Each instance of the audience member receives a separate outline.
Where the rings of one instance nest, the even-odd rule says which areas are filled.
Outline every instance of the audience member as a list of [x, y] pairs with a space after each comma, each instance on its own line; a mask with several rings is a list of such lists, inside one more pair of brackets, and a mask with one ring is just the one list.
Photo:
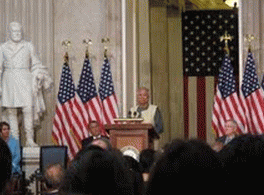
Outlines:
[[19, 141], [16, 139], [11, 135], [10, 134], [10, 125], [6, 122], [0, 122], [0, 134], [2, 138], [8, 145], [12, 155], [12, 174], [17, 173], [21, 173], [21, 169], [20, 165], [21, 161], [21, 151]]
[[4, 193], [7, 182], [10, 178], [12, 169], [12, 159], [10, 150], [6, 142], [1, 138], [0, 139], [0, 167], [1, 171], [0, 178], [0, 193]]
[[162, 156], [160, 157], [151, 171], [149, 181], [146, 192], [147, 195], [158, 194], [168, 194], [175, 193], [176, 189], [179, 193], [182, 191], [189, 194], [194, 193], [204, 193], [207, 187], [217, 186], [217, 189], [222, 186], [221, 168], [221, 164], [215, 153], [207, 144], [197, 141], [192, 140], [187, 142], [183, 141], [178, 142], [178, 141], [171, 143], [170, 147], [167, 147]]
[[55, 164], [48, 166], [44, 173], [45, 183], [47, 188], [47, 192], [43, 193], [46, 195], [57, 195], [59, 191], [60, 185], [61, 185], [64, 174], [64, 170], [62, 166], [59, 164]]
[[149, 178], [149, 175], [150, 169], [154, 162], [155, 156], [155, 151], [152, 149], [144, 149], [146, 150], [142, 150], [140, 154], [139, 161], [140, 159], [140, 163], [142, 170], [141, 169], [142, 175], [144, 182], [147, 182]]
[[[259, 190], [257, 187], [262, 185], [263, 183], [262, 179], [261, 179], [264, 174], [264, 141], [262, 136], [257, 135], [253, 135], [247, 134], [249, 135], [242, 135], [235, 138], [226, 146], [219, 152], [219, 156], [222, 161], [224, 165], [224, 170], [226, 175], [225, 180], [228, 188], [231, 189], [236, 190], [236, 192], [242, 192], [247, 189], [251, 190], [251, 194], [253, 190]], [[242, 186], [242, 188], [237, 188], [237, 186]]]
[[80, 152], [72, 162], [71, 165], [66, 172], [62, 186], [60, 190], [60, 194], [84, 194], [99, 195], [120, 194], [124, 194], [128, 195], [133, 194], [133, 189], [129, 182], [128, 178], [124, 164], [116, 154], [115, 152], [104, 150], [97, 146], [88, 146]]
[[126, 172], [127, 172], [129, 179], [130, 184], [132, 185], [134, 190], [134, 194], [142, 194], [143, 190], [143, 178], [142, 178], [140, 165], [136, 159], [131, 156], [125, 155], [122, 157], [124, 158], [125, 166], [127, 170]]
[[90, 133], [89, 137], [82, 140], [82, 148], [84, 148], [90, 145], [92, 142], [94, 140], [102, 138], [108, 139], [108, 138], [102, 135], [100, 129], [99, 123], [96, 121], [91, 121], [89, 124], [88, 129], [89, 127], [89, 135]]
[[108, 138], [102, 137], [103, 138], [96, 139], [91, 142], [91, 145], [95, 145], [100, 147], [105, 150], [111, 150], [112, 148], [112, 146]]

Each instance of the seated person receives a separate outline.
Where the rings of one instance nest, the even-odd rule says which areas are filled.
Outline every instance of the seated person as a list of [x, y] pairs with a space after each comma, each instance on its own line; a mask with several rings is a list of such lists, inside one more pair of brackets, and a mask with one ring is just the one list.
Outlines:
[[64, 173], [64, 171], [61, 165], [59, 164], [55, 164], [47, 167], [44, 174], [45, 179], [45, 183], [47, 187], [47, 192], [43, 194], [48, 195], [54, 195], [58, 194], [59, 190], [59, 188], [63, 179]]
[[0, 194], [4, 193], [6, 189], [6, 185], [9, 179], [10, 179], [12, 167], [11, 163], [12, 161], [11, 153], [8, 146], [5, 141], [1, 138], [0, 139], [0, 173], [1, 171], [0, 178]]
[[20, 165], [21, 161], [21, 151], [19, 141], [16, 139], [11, 135], [10, 134], [10, 125], [6, 122], [1, 122], [0, 125], [0, 134], [2, 138], [8, 145], [12, 155], [12, 174], [19, 173], [21, 173], [21, 169]]
[[231, 119], [230, 119], [226, 121], [225, 126], [225, 135], [221, 137], [219, 137], [216, 141], [216, 142], [213, 147], [213, 148], [215, 151], [219, 151], [233, 139], [238, 136], [238, 134], [237, 130], [238, 126], [235, 120]]
[[143, 87], [137, 90], [137, 106], [131, 108], [128, 115], [129, 118], [134, 116], [139, 118], [143, 118], [144, 121], [142, 122], [147, 123], [151, 123], [153, 126], [155, 131], [159, 134], [161, 134], [163, 131], [163, 125], [161, 113], [156, 105], [149, 104], [149, 91], [147, 88]]
[[83, 141], [82, 139], [82, 148], [84, 148], [91, 144], [93, 141], [94, 140], [102, 138], [106, 138], [107, 140], [107, 137], [106, 137], [102, 135], [101, 135], [99, 123], [96, 121], [91, 121], [88, 126], [89, 130], [90, 137], [89, 135], [89, 137], [84, 139]]

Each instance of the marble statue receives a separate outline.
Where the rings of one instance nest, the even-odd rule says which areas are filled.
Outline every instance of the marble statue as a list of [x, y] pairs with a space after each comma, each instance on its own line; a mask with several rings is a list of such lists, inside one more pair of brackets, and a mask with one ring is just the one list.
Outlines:
[[14, 137], [19, 138], [18, 118], [17, 113], [18, 108], [22, 108], [24, 129], [26, 134], [26, 147], [36, 147], [37, 145], [34, 140], [34, 121], [37, 121], [45, 109], [45, 106], [42, 94], [42, 88], [48, 89], [51, 86], [52, 82], [47, 69], [41, 62], [36, 55], [34, 47], [32, 43], [24, 40], [23, 39], [22, 25], [17, 22], [11, 22], [9, 26], [10, 35], [8, 41], [0, 45], [0, 91], [3, 108], [11, 128], [11, 132]]

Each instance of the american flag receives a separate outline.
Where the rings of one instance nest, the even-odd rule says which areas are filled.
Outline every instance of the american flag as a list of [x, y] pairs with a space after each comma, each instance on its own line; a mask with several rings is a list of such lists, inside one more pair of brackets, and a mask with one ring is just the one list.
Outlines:
[[260, 134], [264, 133], [264, 95], [262, 90], [260, 87], [257, 74], [256, 72], [256, 68], [252, 53], [250, 52], [249, 51], [246, 64], [243, 76], [242, 84], [242, 88], [243, 98], [242, 98], [244, 105], [246, 118], [248, 122], [249, 132], [255, 134]]
[[230, 119], [236, 121], [238, 125], [238, 129], [239, 133], [243, 133], [245, 129], [246, 120], [245, 118], [244, 111], [242, 108], [242, 104], [237, 92], [237, 87], [236, 80], [234, 74], [234, 70], [231, 64], [231, 61], [227, 55], [226, 55], [223, 60], [218, 79], [217, 91], [214, 99], [214, 103], [212, 120], [212, 124], [213, 128], [218, 136], [219, 137], [225, 135], [225, 122]]
[[183, 90], [178, 91], [183, 91], [182, 95], [183, 103], [182, 108], [183, 112], [184, 130], [184, 138], [196, 138], [208, 141], [213, 137], [214, 137], [212, 129], [212, 117], [214, 100], [219, 72], [224, 56], [224, 43], [220, 41], [219, 37], [225, 34], [226, 30], [234, 39], [229, 42], [231, 63], [234, 67], [234, 74], [237, 75], [239, 71], [238, 68], [238, 14], [236, 10], [201, 10], [197, 11], [187, 11], [182, 13], [182, 27], [183, 67]]
[[[101, 104], [96, 88], [92, 71], [92, 67], [91, 66], [89, 58], [85, 58], [84, 63], [79, 82], [77, 89], [77, 93], [81, 100], [85, 108], [85, 110], [83, 114], [85, 119], [85, 125], [87, 129], [90, 121], [94, 120], [98, 122], [101, 128], [101, 132], [104, 136], [106, 133], [103, 126], [102, 119], [102, 108]], [[88, 134], [86, 134], [87, 138]]]
[[102, 103], [103, 113], [103, 120], [104, 124], [112, 124], [114, 123], [113, 119], [118, 117], [118, 110], [117, 99], [115, 94], [113, 82], [112, 78], [111, 67], [109, 62], [107, 58], [105, 58], [104, 61], [102, 68], [100, 81], [99, 88], [99, 92]]
[[79, 117], [80, 111], [78, 108], [77, 97], [71, 71], [68, 65], [65, 63], [63, 66], [62, 71], [59, 88], [58, 97], [55, 114], [53, 121], [53, 125], [52, 136], [54, 141], [59, 145], [64, 145], [68, 146], [69, 150], [69, 158], [71, 161], [80, 149], [80, 142], [83, 138], [83, 124]]
[[197, 11], [187, 11], [182, 13], [182, 30], [183, 38], [182, 36], [183, 48], [183, 71], [184, 75], [193, 76], [216, 76], [219, 74], [219, 70], [221, 66], [224, 54], [224, 43], [220, 41], [219, 37], [227, 32], [234, 38], [229, 42], [230, 54], [230, 58], [234, 67], [234, 70], [237, 75], [238, 71], [238, 15], [236, 10], [199, 10]]

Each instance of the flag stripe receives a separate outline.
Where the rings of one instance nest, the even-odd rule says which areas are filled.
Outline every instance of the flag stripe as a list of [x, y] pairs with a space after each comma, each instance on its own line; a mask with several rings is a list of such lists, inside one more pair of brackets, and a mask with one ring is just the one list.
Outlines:
[[212, 130], [212, 122], [211, 124], [212, 119], [214, 94], [215, 79], [213, 76], [203, 77], [197, 78], [199, 77], [190, 77], [184, 76], [183, 79], [184, 89], [183, 87], [184, 111], [184, 137], [187, 139], [193, 139], [191, 138], [199, 139], [213, 143], [215, 139], [215, 134]]
[[217, 91], [215, 95], [212, 121], [212, 125], [218, 137], [225, 136], [225, 122], [228, 120], [235, 120], [238, 125], [238, 132], [241, 133], [245, 131], [245, 115], [243, 111], [240, 99], [236, 90], [236, 80], [231, 62], [228, 56], [225, 56], [223, 60], [218, 79]]
[[183, 91], [184, 98], [183, 96], [184, 102], [184, 137], [186, 140], [189, 136], [189, 101], [188, 90], [189, 92], [188, 87], [188, 76], [185, 76], [184, 74], [184, 93]]
[[74, 121], [77, 120], [78, 120], [73, 110], [73, 107], [72, 100], [69, 101], [65, 103], [65, 104], [62, 108], [67, 121], [69, 125], [69, 130], [74, 132], [74, 133], [78, 140], [79, 142], [81, 139], [81, 138], [76, 126], [77, 125], [79, 121]]
[[[260, 90], [257, 90], [251, 95], [252, 97], [247, 98], [246, 101], [248, 105], [251, 109], [251, 113], [252, 121], [255, 121], [255, 123], [253, 123], [255, 127], [254, 129], [255, 133], [257, 133], [261, 134], [264, 129], [263, 123], [262, 121], [264, 117], [263, 116], [263, 111], [262, 111], [258, 109], [260, 106], [258, 101], [255, 101], [259, 99], [261, 101], [258, 96], [261, 95], [257, 92]], [[262, 115], [262, 119], [261, 121], [260, 115]], [[259, 105], [256, 105], [257, 104]]]
[[106, 119], [110, 122], [108, 123], [114, 123], [113, 119], [117, 117], [116, 116], [117, 110], [115, 106], [117, 103], [115, 101], [114, 95], [115, 97], [114, 93], [113, 95], [106, 98], [103, 102], [104, 110], [105, 108], [105, 113], [106, 113], [108, 117], [107, 118], [109, 119]]
[[83, 125], [82, 120], [83, 119], [79, 118], [80, 113], [79, 104], [77, 104], [77, 100], [74, 98], [77, 98], [74, 84], [69, 66], [65, 63], [62, 68], [62, 72], [60, 82], [58, 95], [58, 99], [55, 112], [55, 115], [53, 119], [53, 128], [52, 132], [53, 140], [59, 145], [64, 145], [68, 146], [69, 150], [68, 156], [71, 161], [75, 156], [79, 150], [80, 146], [80, 142], [83, 136]]
[[88, 132], [86, 127], [88, 126], [87, 120], [88, 116], [87, 111], [86, 111], [82, 102], [79, 96], [80, 95], [76, 95], [76, 98], [74, 100], [74, 105], [75, 105], [77, 110], [76, 111], [77, 115], [79, 116], [79, 120], [82, 122], [80, 122], [82, 125], [82, 132], [81, 130], [82, 134], [82, 138], [84, 138], [88, 136]]
[[205, 77], [198, 76], [197, 79], [197, 113], [200, 113], [198, 114], [197, 115], [197, 135], [198, 139], [200, 139], [206, 141], [206, 103], [206, 86]]
[[[103, 125], [102, 116], [102, 108], [101, 103], [99, 97], [97, 93], [92, 70], [92, 67], [88, 58], [85, 58], [80, 78], [78, 88], [77, 87], [77, 92], [83, 104], [85, 110], [86, 110], [84, 115], [85, 117], [85, 124], [86, 128], [91, 120], [93, 120], [97, 121], [100, 127], [100, 131], [102, 132], [102, 135], [106, 135], [105, 130]], [[85, 132], [86, 137], [88, 137], [89, 136], [89, 132]]]
[[189, 97], [188, 101], [190, 102], [189, 107], [189, 114], [188, 112], [189, 118], [189, 137], [190, 139], [195, 138], [197, 138], [197, 113], [198, 115], [197, 110], [197, 77], [189, 77], [189, 89], [188, 94], [189, 92]]
[[62, 128], [57, 131], [61, 131], [62, 137], [61, 144], [63, 145], [67, 145], [69, 148], [69, 158], [72, 159], [74, 155], [77, 151], [78, 149], [75, 145], [74, 140], [71, 139], [68, 131], [69, 127], [68, 122], [65, 116], [65, 114], [63, 110], [63, 108], [59, 105], [56, 113], [58, 118], [54, 118], [59, 120], [56, 121], [59, 122], [61, 127]]
[[117, 99], [115, 95], [114, 86], [112, 77], [111, 68], [110, 64], [107, 58], [105, 58], [102, 68], [100, 82], [99, 86], [99, 90], [100, 98], [102, 102], [102, 106], [103, 120], [104, 124], [113, 124], [114, 122], [114, 120], [113, 119], [118, 117], [118, 110]]
[[60, 105], [59, 107], [58, 105], [58, 110], [57, 112], [62, 114], [57, 115], [59, 117], [58, 120], [61, 124], [61, 127], [60, 132], [61, 130], [63, 135], [62, 138], [62, 144], [64, 144], [68, 146], [70, 151], [69, 156], [71, 156], [72, 157], [75, 152], [74, 144], [70, 138], [70, 135], [68, 133], [69, 125], [67, 124], [67, 120], [64, 118], [66, 118], [64, 114], [63, 113], [62, 115], [63, 110]]
[[263, 134], [264, 132], [264, 119], [263, 121], [264, 115], [264, 95], [261, 88], [260, 87], [257, 74], [256, 72], [256, 68], [253, 56], [251, 52], [249, 52], [247, 58], [246, 64], [243, 76], [242, 84], [241, 88], [243, 93], [243, 101], [248, 124], [249, 128], [248, 129], [249, 132], [256, 134]]
[[76, 144], [80, 144], [82, 139], [84, 138], [83, 135], [84, 133], [82, 131], [84, 127], [83, 128], [82, 122], [79, 118], [79, 115], [77, 114], [78, 112], [78, 108], [77, 110], [76, 106], [75, 102], [76, 104], [75, 97], [74, 99], [69, 101], [70, 106], [69, 113], [70, 117], [71, 115], [70, 120], [72, 120], [72, 124], [71, 122], [72, 127], [73, 128], [71, 128], [74, 133], [75, 138], [76, 136], [76, 140], [78, 143]]
[[[221, 104], [221, 101], [219, 97], [221, 97], [217, 94], [216, 93], [215, 99], [215, 105], [214, 103], [213, 113], [214, 113], [212, 117], [213, 124], [212, 125], [214, 130], [217, 129], [219, 130], [217, 131], [215, 131], [217, 136], [218, 137], [219, 137], [223, 135], [224, 135], [224, 124], [226, 120], [223, 114], [220, 114], [224, 112], [223, 111]], [[219, 90], [217, 93], [220, 93]]]
[[[59, 108], [63, 114], [62, 116], [63, 116], [62, 120], [63, 122], [62, 124], [66, 126], [66, 131], [64, 131], [66, 135], [64, 136], [68, 136], [69, 140], [70, 138], [70, 142], [73, 146], [77, 146], [75, 144], [75, 142], [71, 136], [70, 135], [70, 131], [71, 131], [73, 126], [72, 123], [73, 123], [72, 120], [69, 115], [70, 108], [69, 104], [71, 103], [69, 102], [65, 102], [63, 106], [59, 107]], [[77, 154], [78, 149], [79, 148], [74, 148]]]

